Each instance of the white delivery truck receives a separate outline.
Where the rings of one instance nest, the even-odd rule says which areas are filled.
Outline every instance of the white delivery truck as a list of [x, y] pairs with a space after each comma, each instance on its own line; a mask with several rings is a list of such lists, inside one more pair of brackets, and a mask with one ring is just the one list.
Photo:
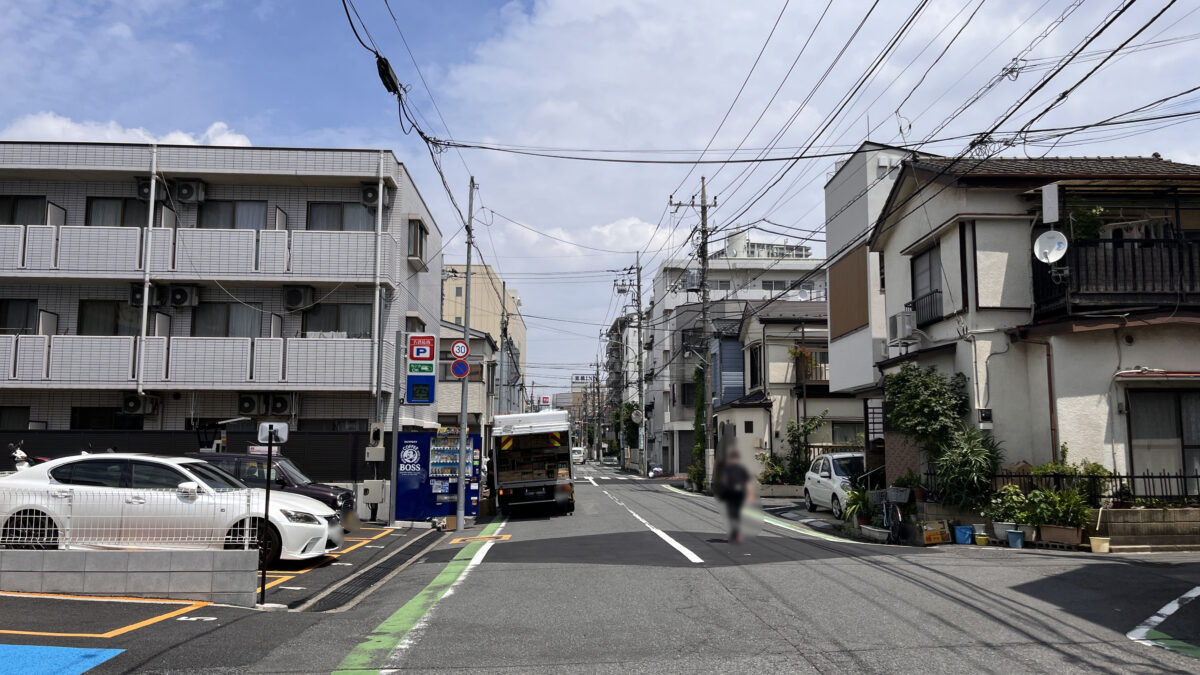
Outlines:
[[568, 413], [565, 409], [548, 411], [494, 416], [493, 430], [496, 465], [496, 488], [501, 512], [507, 514], [513, 507], [528, 506], [542, 506], [552, 508], [562, 513], [572, 513], [575, 507], [571, 458]]

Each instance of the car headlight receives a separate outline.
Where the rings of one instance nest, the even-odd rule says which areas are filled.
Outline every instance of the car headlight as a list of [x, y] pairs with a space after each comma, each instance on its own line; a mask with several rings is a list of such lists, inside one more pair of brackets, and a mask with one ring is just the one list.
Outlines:
[[336, 498], [336, 503], [339, 508], [346, 505], [349, 499], [349, 493], [339, 493]]
[[843, 490], [847, 490], [847, 491], [851, 489], [851, 483], [848, 479], [843, 479], [841, 482], [841, 487]]
[[320, 521], [312, 514], [304, 512], [293, 511], [281, 509], [280, 511], [291, 523], [310, 524], [320, 524]]

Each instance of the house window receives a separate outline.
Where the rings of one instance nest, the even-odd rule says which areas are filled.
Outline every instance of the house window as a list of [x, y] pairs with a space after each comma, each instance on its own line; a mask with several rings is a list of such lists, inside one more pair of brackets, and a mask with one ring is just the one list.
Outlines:
[[[1131, 473], [1142, 474], [1194, 475], [1200, 474], [1200, 391], [1168, 391], [1134, 390], [1129, 392], [1131, 452]], [[1155, 489], [1161, 493], [1164, 487], [1160, 482], [1135, 480], [1134, 491], [1138, 494], [1146, 494]], [[1200, 493], [1200, 481], [1188, 479], [1186, 489], [1191, 496]]]
[[143, 415], [123, 413], [119, 407], [72, 407], [70, 425], [72, 430], [143, 430]]
[[134, 336], [140, 334], [141, 322], [141, 307], [131, 306], [128, 302], [104, 300], [80, 300], [77, 330], [77, 335], [102, 336]]
[[249, 306], [239, 303], [203, 303], [195, 307], [192, 314], [192, 337], [261, 337], [261, 309], [257, 306]]
[[374, 219], [371, 210], [365, 205], [355, 202], [333, 203], [319, 203], [313, 202], [308, 204], [308, 230], [321, 231], [374, 231]]
[[682, 406], [689, 407], [694, 406], [695, 402], [695, 384], [692, 382], [684, 382], [681, 387]]
[[753, 389], [762, 386], [762, 354], [761, 345], [755, 345], [749, 349], [749, 372], [750, 388]]
[[727, 291], [731, 290], [731, 280], [714, 280], [712, 283], [712, 290], [723, 291]]
[[912, 293], [911, 307], [916, 313], [917, 326], [922, 326], [940, 320], [942, 313], [940, 248], [935, 246], [911, 259]]
[[754, 425], [752, 420], [744, 420], [744, 432], [747, 434], [752, 434], [754, 429]]
[[208, 200], [201, 205], [199, 212], [198, 227], [208, 229], [244, 229], [261, 230], [266, 229], [267, 213], [267, 201], [234, 201]]
[[865, 425], [861, 422], [841, 422], [835, 421], [831, 423], [832, 435], [832, 442], [836, 445], [862, 446], [865, 433]]
[[41, 225], [46, 223], [46, 197], [37, 196], [0, 196], [0, 224]]
[[883, 254], [879, 254], [878, 257], [879, 283], [879, 290], [882, 292], [886, 290], [885, 258]]
[[315, 332], [344, 332], [347, 338], [370, 338], [371, 320], [371, 304], [331, 303], [320, 303], [303, 312], [303, 329], [304, 333]]
[[458, 325], [462, 325], [463, 321], [462, 317], [457, 315], [454, 319], [454, 323]]
[[0, 430], [28, 430], [30, 411], [30, 407], [26, 406], [0, 406]]
[[417, 317], [406, 317], [405, 324], [406, 331], [410, 333], [421, 333], [425, 331], [426, 325], [424, 321]]
[[0, 335], [9, 335], [32, 334], [36, 331], [37, 305], [37, 300], [0, 299]]
[[455, 288], [455, 296], [458, 297], [462, 297], [463, 293], [463, 287], [459, 286]]
[[368, 421], [365, 417], [360, 419], [300, 419], [300, 430], [304, 431], [331, 432], [364, 432], [368, 431]]
[[762, 284], [762, 289], [773, 292], [784, 292], [790, 287], [791, 282], [784, 280], [764, 280], [760, 283]]
[[104, 198], [92, 197], [87, 199], [86, 225], [90, 226], [117, 227], [145, 227], [149, 216], [149, 206], [148, 202], [133, 198]]
[[408, 256], [424, 260], [426, 253], [426, 245], [428, 234], [428, 230], [421, 220], [411, 218], [408, 222]]

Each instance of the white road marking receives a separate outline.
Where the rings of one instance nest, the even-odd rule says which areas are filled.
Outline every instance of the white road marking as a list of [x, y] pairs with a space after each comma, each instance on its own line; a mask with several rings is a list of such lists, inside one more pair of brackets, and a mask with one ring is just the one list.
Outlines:
[[598, 486], [598, 485], [595, 480], [591, 476], [587, 476], [586, 479], [587, 480], [594, 486]]
[[609, 480], [613, 477], [609, 476], [601, 476], [599, 477], [603, 480]]
[[628, 478], [626, 477], [617, 477], [617, 480], [628, 480]]
[[1163, 646], [1156, 641], [1146, 638], [1150, 631], [1154, 629], [1184, 605], [1188, 603], [1200, 595], [1200, 586], [1197, 586], [1178, 598], [1170, 602], [1141, 624], [1126, 634], [1131, 639], [1141, 644], [1155, 646]]
[[645, 478], [644, 477], [636, 476], [632, 478], [635, 480], [645, 480]]
[[615, 502], [625, 508], [634, 517], [668, 544], [685, 556], [691, 563], [703, 563], [704, 561], [697, 555], [664, 532], [651, 524], [607, 491], [603, 492]]

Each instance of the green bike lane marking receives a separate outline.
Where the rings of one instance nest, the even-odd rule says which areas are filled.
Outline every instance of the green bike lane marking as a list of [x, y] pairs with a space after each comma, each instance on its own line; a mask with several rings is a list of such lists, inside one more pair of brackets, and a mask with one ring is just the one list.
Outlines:
[[[472, 542], [464, 546], [435, 578], [414, 597], [376, 627], [366, 639], [345, 656], [334, 674], [348, 673], [377, 672], [386, 665], [387, 659], [409, 634], [429, 613], [433, 608], [464, 575], [471, 561], [480, 550], [492, 542]], [[499, 520], [488, 524], [479, 536], [491, 536], [507, 521]]]
[[1200, 596], [1200, 586], [1197, 586], [1166, 605], [1137, 627], [1126, 634], [1128, 638], [1141, 644], [1160, 647], [1193, 658], [1200, 658], [1200, 647], [1178, 639], [1159, 631], [1157, 627], [1182, 607]]

